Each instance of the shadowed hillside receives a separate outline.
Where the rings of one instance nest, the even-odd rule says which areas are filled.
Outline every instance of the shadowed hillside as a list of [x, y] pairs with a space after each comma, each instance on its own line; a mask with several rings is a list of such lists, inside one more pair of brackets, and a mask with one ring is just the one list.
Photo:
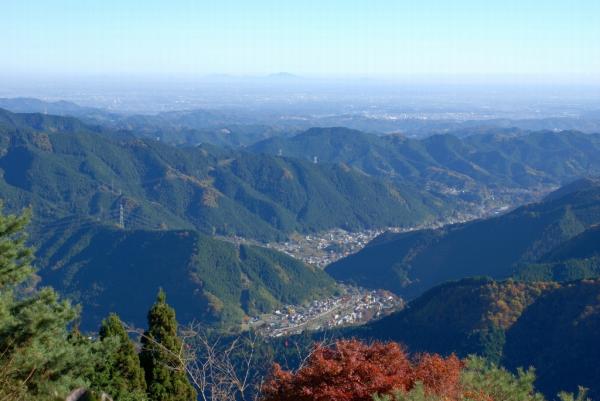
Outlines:
[[[583, 180], [572, 192], [564, 191], [550, 196], [541, 202], [521, 207], [507, 214], [492, 218], [451, 226], [437, 230], [428, 230], [397, 234], [385, 234], [374, 240], [365, 248], [356, 254], [329, 265], [327, 270], [334, 278], [374, 288], [386, 288], [406, 297], [413, 297], [432, 287], [445, 281], [475, 276], [486, 276], [501, 279], [515, 275], [519, 276], [524, 269], [528, 269], [528, 276], [534, 276], [532, 269], [525, 266], [545, 260], [548, 254], [574, 237], [600, 222], [600, 186], [596, 180]], [[582, 278], [590, 275], [581, 273], [565, 276], [571, 279]]]

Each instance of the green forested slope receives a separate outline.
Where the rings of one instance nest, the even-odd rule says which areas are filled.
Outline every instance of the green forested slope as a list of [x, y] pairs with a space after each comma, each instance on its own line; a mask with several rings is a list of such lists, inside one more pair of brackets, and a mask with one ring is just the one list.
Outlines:
[[196, 228], [204, 233], [234, 234], [262, 239], [282, 238], [292, 231], [317, 231], [338, 227], [356, 230], [371, 227], [413, 224], [433, 219], [446, 212], [447, 205], [414, 186], [396, 187], [383, 180], [366, 176], [358, 171], [334, 164], [317, 165], [300, 160], [228, 151], [211, 146], [178, 148], [150, 140], [124, 139], [91, 131], [85, 126], [77, 127], [77, 120], [33, 114], [16, 114], [0, 111], [0, 195], [9, 209], [14, 210], [32, 204], [37, 220], [48, 221], [73, 215], [116, 221], [120, 205], [124, 206], [128, 226], [144, 228]]
[[111, 312], [116, 312], [127, 322], [143, 326], [146, 312], [160, 286], [166, 291], [182, 322], [197, 320], [213, 325], [228, 328], [239, 326], [245, 316], [268, 311], [281, 304], [296, 303], [331, 294], [335, 289], [333, 280], [320, 270], [306, 265], [278, 252], [262, 248], [219, 241], [191, 230], [165, 231], [123, 230], [91, 223], [86, 224], [57, 226], [45, 230], [38, 244], [38, 263], [44, 284], [51, 285], [83, 305], [82, 328], [95, 329], [100, 320]]

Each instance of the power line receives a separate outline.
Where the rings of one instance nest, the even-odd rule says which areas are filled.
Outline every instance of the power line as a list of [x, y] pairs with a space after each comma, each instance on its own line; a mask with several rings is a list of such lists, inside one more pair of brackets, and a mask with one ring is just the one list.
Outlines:
[[124, 212], [124, 210], [123, 203], [120, 204], [119, 215], [119, 226], [121, 229], [125, 229]]

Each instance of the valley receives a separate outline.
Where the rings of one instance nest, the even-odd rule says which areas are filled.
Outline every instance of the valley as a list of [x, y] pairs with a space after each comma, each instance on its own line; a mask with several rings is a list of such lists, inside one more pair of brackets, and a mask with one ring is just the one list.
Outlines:
[[[272, 137], [236, 148], [204, 143], [196, 146], [169, 143], [137, 133], [116, 131], [110, 126], [93, 126], [74, 118], [0, 111], [0, 193], [9, 214], [31, 207], [33, 218], [28, 242], [35, 246], [36, 283], [54, 288], [63, 296], [82, 307], [77, 329], [93, 334], [106, 316], [116, 313], [129, 329], [146, 326], [145, 313], [156, 293], [167, 294], [182, 327], [200, 326], [210, 334], [231, 339], [257, 335], [266, 352], [281, 353], [281, 343], [323, 337], [395, 340], [423, 352], [478, 354], [503, 365], [543, 364], [536, 353], [517, 359], [526, 335], [513, 330], [537, 330], [528, 315], [547, 320], [548, 307], [544, 298], [555, 290], [596, 292], [595, 281], [600, 275], [598, 238], [600, 184], [595, 176], [600, 170], [600, 135], [575, 132], [486, 132], [471, 136], [435, 135], [420, 139], [396, 135], [378, 135], [341, 128], [319, 128]], [[578, 329], [568, 335], [587, 345], [588, 330]], [[581, 302], [593, 314], [596, 309], [592, 294]], [[569, 324], [571, 311], [567, 311], [556, 331]], [[554, 388], [542, 377], [539, 387], [549, 392]], [[559, 340], [538, 335], [546, 345]], [[572, 352], [588, 363], [578, 347]], [[592, 316], [585, 324], [595, 324]]]
[[[285, 242], [263, 242], [236, 236], [215, 236], [219, 239], [237, 244], [251, 244], [277, 250], [303, 262], [323, 269], [330, 264], [358, 252], [371, 242], [375, 238], [385, 233], [401, 233], [429, 229], [439, 229], [450, 225], [464, 223], [470, 221], [499, 215], [519, 206], [523, 200], [536, 201], [557, 188], [553, 186], [552, 187], [518, 191], [518, 196], [511, 197], [518, 203], [508, 204], [503, 200], [507, 197], [490, 195], [486, 202], [468, 211], [456, 212], [452, 215], [439, 220], [407, 227], [388, 227], [358, 231], [347, 231], [341, 228], [305, 235], [295, 233], [291, 234]], [[458, 192], [457, 188], [452, 190]]]

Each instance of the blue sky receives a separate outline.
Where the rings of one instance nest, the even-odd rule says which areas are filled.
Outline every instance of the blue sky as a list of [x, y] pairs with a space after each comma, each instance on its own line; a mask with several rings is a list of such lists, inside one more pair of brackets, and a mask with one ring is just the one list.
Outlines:
[[600, 1], [596, 0], [336, 0], [161, 0], [6, 0], [1, 7], [0, 74], [176, 74], [187, 75], [224, 74], [251, 75], [287, 71], [298, 74], [379, 76], [445, 74], [599, 75], [600, 69]]

